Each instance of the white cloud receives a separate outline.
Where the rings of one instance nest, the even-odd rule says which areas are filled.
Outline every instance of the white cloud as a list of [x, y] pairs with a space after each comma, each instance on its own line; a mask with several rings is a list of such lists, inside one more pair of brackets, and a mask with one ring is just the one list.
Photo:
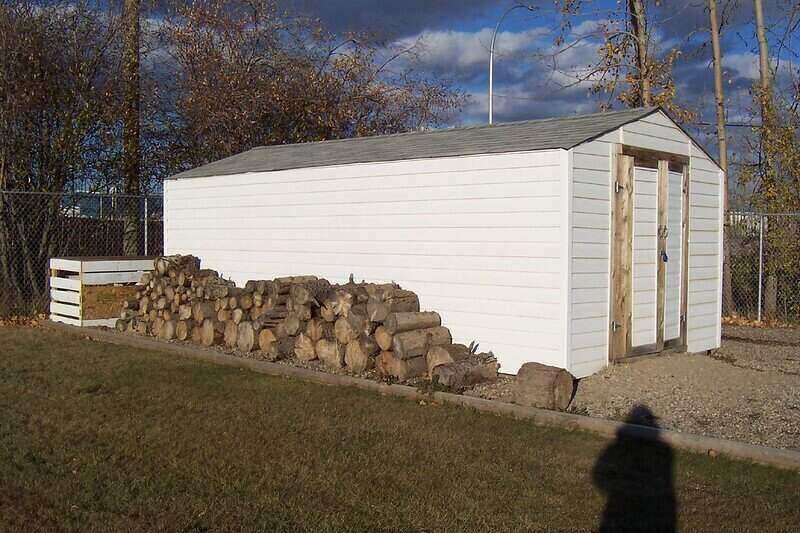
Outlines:
[[[475, 32], [449, 31], [439, 31], [427, 32], [403, 39], [395, 43], [395, 47], [407, 47], [415, 45], [421, 66], [444, 70], [471, 70], [478, 65], [485, 66], [488, 62], [492, 32], [492, 28], [485, 28]], [[540, 39], [549, 32], [546, 28], [534, 28], [520, 32], [498, 32], [495, 49], [496, 59], [515, 56], [532, 51], [539, 43]]]

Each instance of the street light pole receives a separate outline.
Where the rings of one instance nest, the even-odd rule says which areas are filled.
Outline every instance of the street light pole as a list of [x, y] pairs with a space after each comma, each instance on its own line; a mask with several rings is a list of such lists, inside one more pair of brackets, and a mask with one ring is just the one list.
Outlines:
[[531, 11], [535, 11], [532, 6], [521, 4], [516, 4], [505, 11], [496, 24], [492, 37], [490, 47], [489, 70], [488, 106], [488, 124], [493, 125], [493, 65], [494, 51], [497, 34], [501, 23], [510, 12], [518, 8], [525, 8]]

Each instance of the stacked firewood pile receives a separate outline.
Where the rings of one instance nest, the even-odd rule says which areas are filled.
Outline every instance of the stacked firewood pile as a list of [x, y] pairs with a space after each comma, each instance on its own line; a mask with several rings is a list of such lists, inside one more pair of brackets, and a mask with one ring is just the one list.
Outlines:
[[450, 388], [459, 389], [496, 377], [498, 365], [491, 353], [477, 354], [475, 345], [454, 344], [449, 330], [443, 326], [437, 312], [421, 312], [417, 295], [394, 284], [357, 283], [351, 278], [347, 284], [334, 284], [314, 276], [300, 276], [248, 281], [244, 287], [237, 287], [213, 270], [201, 269], [199, 259], [193, 256], [168, 256], [155, 259], [154, 270], [142, 276], [135, 299], [124, 302], [117, 329], [170, 340], [190, 341], [206, 346], [220, 345], [272, 361], [291, 358], [306, 362], [317, 360], [328, 368], [360, 373], [373, 369], [381, 376], [405, 380], [426, 376]]

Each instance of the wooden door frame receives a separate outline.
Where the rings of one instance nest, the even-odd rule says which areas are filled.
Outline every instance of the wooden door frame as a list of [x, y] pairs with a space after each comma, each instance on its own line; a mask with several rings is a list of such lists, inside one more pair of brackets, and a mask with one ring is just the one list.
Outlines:
[[[633, 357], [660, 352], [666, 347], [686, 347], [686, 314], [688, 290], [688, 248], [689, 214], [688, 210], [689, 158], [685, 156], [631, 147], [618, 144], [613, 165], [615, 175], [612, 186], [610, 264], [609, 337], [608, 359], [610, 363]], [[657, 251], [657, 292], [656, 343], [633, 348], [631, 336], [632, 322], [633, 195], [634, 191], [634, 169], [636, 165], [658, 168], [658, 221], [659, 233]], [[682, 207], [682, 246], [680, 338], [664, 343], [664, 318], [666, 269], [661, 257], [661, 250], [666, 250], [666, 232], [662, 230], [667, 224], [667, 201], [669, 164], [683, 166]]]
[[[611, 191], [612, 196], [610, 260], [609, 339], [608, 358], [610, 362], [618, 361], [630, 356], [631, 348], [632, 284], [633, 188], [634, 157], [624, 154], [622, 145], [618, 145], [613, 162], [614, 176]], [[616, 289], [623, 286], [622, 291]]]

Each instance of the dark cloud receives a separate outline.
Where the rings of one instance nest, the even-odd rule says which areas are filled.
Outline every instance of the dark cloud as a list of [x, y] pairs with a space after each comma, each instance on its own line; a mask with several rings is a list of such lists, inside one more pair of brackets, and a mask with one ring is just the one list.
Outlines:
[[429, 29], [451, 28], [456, 22], [470, 19], [498, 5], [497, 0], [281, 0], [279, 5], [283, 8], [296, 13], [319, 18], [329, 30], [334, 32], [351, 31], [369, 31], [384, 35], [388, 38], [397, 38]]

